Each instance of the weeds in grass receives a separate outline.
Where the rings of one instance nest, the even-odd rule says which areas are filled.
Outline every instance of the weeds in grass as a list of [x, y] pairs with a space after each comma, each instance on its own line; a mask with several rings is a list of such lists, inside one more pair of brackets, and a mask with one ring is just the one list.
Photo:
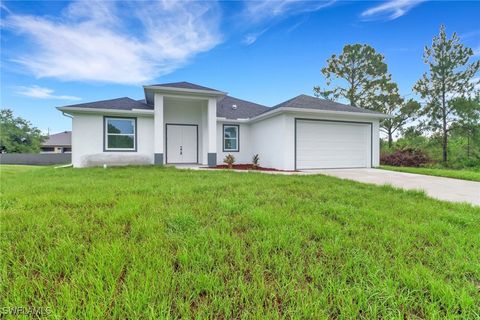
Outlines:
[[53, 318], [382, 318], [452, 318], [473, 319], [480, 317], [480, 209], [468, 205], [443, 202], [427, 198], [424, 194], [364, 184], [323, 176], [287, 176], [217, 171], [191, 171], [151, 167], [100, 169], [70, 169], [12, 170], [1, 177], [1, 270], [0, 293], [2, 307], [35, 306], [48, 307]]

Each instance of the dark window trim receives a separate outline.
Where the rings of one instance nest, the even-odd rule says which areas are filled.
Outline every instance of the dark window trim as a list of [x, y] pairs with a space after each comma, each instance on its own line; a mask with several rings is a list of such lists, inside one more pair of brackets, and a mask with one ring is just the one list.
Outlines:
[[[222, 151], [225, 152], [240, 152], [240, 125], [236, 124], [223, 124], [222, 129]], [[237, 148], [234, 150], [226, 150], [225, 147], [225, 129], [226, 125], [228, 127], [237, 127]]]
[[196, 162], [198, 165], [199, 161], [199, 145], [198, 124], [192, 124], [172, 123], [165, 123], [165, 149], [164, 147], [165, 153], [165, 163], [168, 164], [175, 164], [173, 163], [169, 163], [168, 160], [168, 127], [169, 125], [174, 126], [195, 126], [196, 128], [196, 137], [197, 142], [196, 147], [197, 151], [196, 155], [197, 157]]
[[[346, 123], [361, 124], [365, 124], [370, 125], [371, 142], [370, 149], [370, 157], [371, 155], [370, 163], [370, 167], [373, 168], [373, 122], [351, 121], [334, 120], [326, 119], [320, 119], [300, 118], [294, 118], [294, 170], [297, 170], [297, 122], [298, 120], [303, 121], [312, 121], [329, 122]], [[321, 169], [323, 168], [319, 168], [317, 169]], [[330, 168], [328, 169], [332, 169], [334, 168]]]
[[[109, 116], [103, 116], [103, 152], [137, 152], [138, 146], [138, 142], [137, 138], [138, 134], [137, 119], [136, 117], [129, 117]], [[134, 120], [135, 129], [134, 132], [134, 149], [107, 149], [107, 143], [106, 138], [107, 140], [106, 121], [108, 119], [117, 119]]]

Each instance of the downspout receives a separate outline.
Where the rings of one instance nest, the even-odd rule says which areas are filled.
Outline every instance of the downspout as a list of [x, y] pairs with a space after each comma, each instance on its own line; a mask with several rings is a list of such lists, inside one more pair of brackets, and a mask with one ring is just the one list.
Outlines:
[[73, 116], [64, 112], [65, 111], [62, 111], [62, 115], [70, 118], [73, 119]]
[[54, 167], [54, 169], [64, 168], [73, 167], [73, 165], [71, 162], [70, 164], [62, 165]]

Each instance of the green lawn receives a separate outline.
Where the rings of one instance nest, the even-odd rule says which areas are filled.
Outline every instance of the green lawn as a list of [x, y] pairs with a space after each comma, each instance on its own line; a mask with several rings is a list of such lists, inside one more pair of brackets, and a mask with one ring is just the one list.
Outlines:
[[405, 167], [386, 166], [384, 165], [379, 167], [382, 169], [403, 172], [436, 176], [452, 178], [475, 181], [480, 181], [480, 169], [476, 171], [472, 170], [455, 170], [451, 169], [429, 168]]
[[445, 318], [474, 319], [480, 317], [480, 208], [429, 199], [422, 193], [364, 184], [323, 176], [291, 176], [215, 171], [183, 171], [172, 168], [140, 167], [118, 168], [17, 170], [1, 166], [0, 307], [24, 306], [49, 308], [51, 317], [61, 319], [106, 318], [129, 319], [198, 318], [313, 318], [385, 318]]
[[18, 165], [0, 165], [0, 173], [2, 177], [4, 177], [12, 175], [16, 175], [20, 173], [37, 170], [43, 170], [47, 168], [43, 166]]

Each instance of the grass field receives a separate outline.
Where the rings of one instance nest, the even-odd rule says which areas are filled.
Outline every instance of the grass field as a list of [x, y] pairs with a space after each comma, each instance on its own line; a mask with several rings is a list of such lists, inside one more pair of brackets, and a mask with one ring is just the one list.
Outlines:
[[427, 198], [423, 193], [357, 183], [325, 176], [291, 176], [215, 171], [182, 171], [171, 168], [137, 167], [106, 169], [70, 169], [1, 167], [1, 256], [0, 307], [48, 307], [53, 318], [64, 319], [101, 318], [133, 319], [140, 318], [242, 318], [246, 319], [267, 318], [385, 318], [451, 318], [472, 319], [480, 317], [480, 209], [468, 205], [443, 202]]
[[385, 165], [379, 167], [382, 169], [403, 172], [436, 176], [452, 178], [466, 180], [476, 181], [480, 181], [480, 169], [476, 171], [463, 169], [461, 170], [448, 169], [434, 168], [427, 168], [407, 167], [383, 166]]

